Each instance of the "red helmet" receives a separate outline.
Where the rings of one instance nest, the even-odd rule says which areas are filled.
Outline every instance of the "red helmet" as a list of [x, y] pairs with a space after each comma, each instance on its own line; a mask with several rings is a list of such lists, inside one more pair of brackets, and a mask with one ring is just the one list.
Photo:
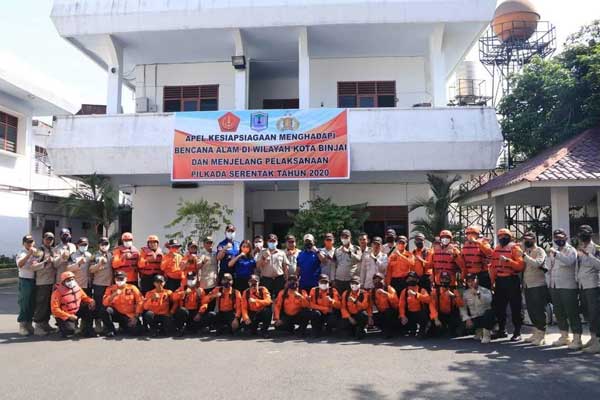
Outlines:
[[121, 237], [121, 240], [124, 241], [132, 241], [133, 239], [133, 235], [129, 232], [124, 232]]
[[72, 273], [74, 272], [66, 271], [62, 273], [61, 273], [60, 277], [60, 281], [63, 282], [68, 279], [70, 278], [74, 278], [76, 276]]
[[158, 236], [156, 235], [149, 235], [147, 238], [147, 242], [160, 242]]
[[448, 230], [442, 230], [440, 233], [439, 237], [441, 238], [443, 237], [447, 237], [451, 239], [453, 238], [453, 237], [452, 233]]
[[465, 231], [465, 234], [474, 234], [479, 235], [480, 233], [480, 229], [476, 227], [472, 226], [468, 227], [467, 227]]

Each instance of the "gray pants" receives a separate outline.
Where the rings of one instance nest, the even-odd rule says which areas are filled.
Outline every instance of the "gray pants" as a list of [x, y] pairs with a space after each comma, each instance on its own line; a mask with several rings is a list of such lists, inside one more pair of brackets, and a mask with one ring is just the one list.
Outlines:
[[35, 307], [34, 311], [33, 320], [36, 323], [48, 323], [50, 319], [51, 311], [50, 306], [50, 302], [53, 289], [53, 285], [52, 284], [48, 285], [37, 285], [35, 292]]
[[583, 308], [585, 317], [589, 324], [589, 329], [591, 334], [596, 334], [600, 333], [600, 288], [599, 287], [595, 288], [589, 289], [584, 289], [580, 291]]
[[532, 323], [534, 327], [545, 332], [547, 319], [546, 311], [546, 307], [550, 300], [550, 295], [547, 286], [543, 286], [530, 288], [525, 288], [525, 296], [527, 311]]
[[561, 331], [569, 331], [569, 326], [573, 334], [582, 334], [582, 325], [580, 317], [580, 313], [578, 299], [578, 289], [560, 289], [552, 288], [550, 291], [558, 326]]

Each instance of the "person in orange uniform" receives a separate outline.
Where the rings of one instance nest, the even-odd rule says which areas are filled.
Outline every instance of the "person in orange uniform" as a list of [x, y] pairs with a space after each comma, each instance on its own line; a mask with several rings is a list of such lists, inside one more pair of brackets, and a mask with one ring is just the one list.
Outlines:
[[214, 326], [217, 336], [227, 332], [233, 334], [240, 328], [240, 320], [242, 313], [242, 301], [240, 291], [233, 289], [233, 275], [226, 273], [222, 275], [221, 286], [215, 287], [209, 295], [205, 298], [204, 303], [207, 304], [212, 300], [216, 300], [215, 310], [211, 312]]
[[271, 296], [267, 288], [260, 285], [260, 279], [258, 275], [251, 275], [248, 281], [248, 288], [242, 294], [242, 318], [244, 330], [248, 330], [253, 335], [257, 335], [259, 326], [261, 324], [261, 332], [263, 337], [268, 337], [272, 318], [272, 301]]
[[197, 275], [201, 265], [205, 258], [198, 254], [199, 247], [197, 241], [191, 240], [187, 245], [187, 250], [186, 254], [182, 258], [181, 263], [181, 267], [183, 274], [181, 285], [185, 284], [186, 277], [189, 272], [192, 272]]
[[341, 304], [338, 291], [330, 286], [330, 280], [328, 274], [321, 274], [319, 277], [318, 286], [310, 290], [309, 297], [309, 301], [311, 310], [311, 324], [314, 336], [319, 338], [322, 334], [324, 326], [327, 334], [329, 334], [339, 325]]
[[493, 251], [488, 241], [479, 239], [480, 231], [477, 227], [469, 227], [465, 230], [466, 240], [462, 249], [462, 257], [464, 261], [464, 269], [461, 276], [465, 277], [469, 274], [477, 274], [479, 285], [486, 288], [491, 289], [491, 281], [487, 266], [487, 259], [493, 255]]
[[366, 336], [366, 327], [369, 321], [368, 310], [370, 305], [369, 294], [366, 290], [360, 289], [360, 276], [353, 276], [350, 282], [350, 289], [346, 291], [342, 294], [342, 299], [341, 312], [344, 325], [351, 333], [355, 338], [360, 340]]
[[296, 325], [298, 325], [297, 333], [301, 336], [305, 335], [307, 326], [310, 320], [311, 314], [309, 310], [310, 304], [307, 293], [303, 290], [299, 289], [297, 276], [291, 273], [288, 277], [285, 289], [280, 291], [277, 297], [274, 312], [275, 329], [285, 331], [292, 333], [296, 332]]
[[370, 305], [367, 310], [369, 317], [369, 326], [378, 326], [382, 331], [387, 339], [391, 338], [398, 320], [397, 309], [398, 300], [397, 293], [393, 287], [384, 283], [384, 276], [381, 272], [373, 275], [373, 287], [370, 291]]
[[415, 259], [415, 271], [422, 271], [422, 275], [420, 276], [419, 287], [426, 289], [430, 294], [432, 286], [432, 256], [433, 252], [429, 249], [425, 247], [425, 236], [423, 233], [417, 232], [414, 237], [414, 242], [415, 248], [411, 251]]
[[433, 247], [431, 259], [434, 279], [433, 285], [437, 287], [440, 283], [439, 277], [442, 271], [445, 271], [449, 273], [451, 277], [451, 287], [457, 287], [457, 281], [456, 274], [464, 270], [464, 264], [459, 247], [452, 243], [452, 233], [447, 230], [440, 231], [440, 244]]
[[178, 336], [183, 336], [186, 331], [196, 334], [199, 330], [210, 326], [212, 322], [212, 315], [207, 312], [208, 308], [208, 303], [203, 302], [206, 295], [203, 289], [200, 288], [196, 273], [191, 271], [186, 274], [186, 281], [172, 295], [172, 304], [171, 313], [173, 316], [175, 329]]
[[451, 278], [447, 272], [443, 271], [440, 275], [441, 286], [433, 289], [431, 293], [432, 314], [430, 318], [434, 320], [437, 335], [447, 335], [451, 337], [461, 336], [462, 330], [462, 321], [459, 308], [464, 306], [464, 302], [461, 295], [460, 291], [450, 288]]
[[[391, 253], [388, 258], [388, 266], [386, 272], [385, 284], [392, 286], [398, 294], [406, 287], [406, 278], [409, 272], [415, 270], [415, 259], [412, 253], [408, 251], [407, 247], [408, 239], [404, 236], [398, 236], [396, 240], [396, 248]], [[421, 276], [422, 271], [415, 271]]]
[[103, 299], [104, 311], [102, 315], [103, 324], [107, 337], [114, 337], [116, 332], [114, 322], [119, 324], [120, 330], [126, 333], [137, 335], [141, 333], [141, 326], [139, 318], [143, 310], [143, 298], [138, 288], [134, 285], [127, 283], [127, 275], [122, 271], [115, 272], [115, 284], [106, 289]]
[[171, 334], [173, 324], [171, 314], [171, 299], [172, 291], [165, 289], [165, 278], [161, 275], [156, 275], [154, 279], [154, 289], [146, 293], [143, 304], [144, 311], [143, 316], [144, 325], [150, 331], [152, 336], [156, 337], [162, 334], [168, 335]]
[[161, 270], [166, 279], [165, 288], [171, 291], [177, 290], [181, 284], [184, 275], [181, 268], [183, 256], [179, 253], [181, 246], [177, 239], [171, 239], [167, 242], [166, 246], [168, 253], [162, 257]]
[[96, 335], [92, 327], [92, 316], [91, 312], [95, 307], [95, 301], [90, 297], [79, 287], [72, 272], [66, 271], [61, 274], [60, 279], [60, 283], [56, 284], [51, 296], [50, 304], [51, 312], [55, 318], [62, 337], [67, 338], [74, 335], [76, 330], [78, 319], [82, 320], [82, 326], [86, 327], [83, 335], [87, 337], [94, 337]]
[[399, 318], [403, 326], [410, 331], [417, 332], [418, 325], [418, 337], [423, 340], [426, 337], [430, 323], [430, 317], [433, 312], [433, 307], [430, 300], [430, 295], [425, 289], [418, 286], [419, 278], [415, 271], [411, 271], [407, 278], [407, 287], [400, 293], [398, 302]]
[[127, 283], [131, 285], [138, 286], [138, 263], [140, 254], [137, 248], [133, 246], [133, 235], [129, 232], [124, 232], [121, 237], [122, 244], [113, 250], [113, 254], [112, 267], [114, 271], [121, 271], [125, 273], [127, 278]]
[[159, 238], [155, 235], [149, 235], [147, 239], [147, 245], [140, 250], [140, 257], [138, 263], [138, 270], [140, 277], [140, 289], [143, 296], [149, 291], [153, 289], [154, 277], [161, 273], [161, 266], [163, 255], [159, 245]]
[[491, 281], [494, 288], [494, 292], [493, 307], [495, 312], [499, 327], [498, 331], [491, 337], [495, 339], [507, 337], [506, 328], [506, 307], [510, 303], [514, 331], [510, 340], [514, 342], [521, 340], [522, 312], [522, 303], [520, 273], [525, 269], [525, 263], [523, 257], [523, 252], [517, 243], [512, 241], [512, 235], [509, 230], [503, 228], [498, 231], [497, 236], [498, 241], [493, 253], [490, 268]]

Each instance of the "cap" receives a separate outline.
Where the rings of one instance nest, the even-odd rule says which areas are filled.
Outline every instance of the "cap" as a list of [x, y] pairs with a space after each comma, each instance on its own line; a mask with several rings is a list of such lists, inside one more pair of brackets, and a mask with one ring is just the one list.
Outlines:
[[278, 239], [277, 235], [270, 233], [267, 237], [267, 241], [271, 241], [272, 240], [277, 241]]
[[593, 234], [593, 230], [591, 226], [589, 225], [581, 225], [578, 230], [578, 233], [586, 233], [590, 235], [592, 235]]
[[224, 279], [229, 281], [233, 281], [233, 277], [232, 274], [228, 273], [224, 273], [222, 279]]
[[297, 281], [298, 279], [297, 275], [293, 274], [291, 274], [289, 275], [287, 280], [290, 281]]
[[567, 236], [565, 230], [561, 229], [557, 229], [553, 231], [553, 236], [556, 237], [562, 237], [566, 238]]
[[43, 234], [43, 238], [46, 239], [46, 238], [50, 238], [54, 239], [55, 237], [53, 233], [51, 232], [46, 232]]
[[354, 276], [350, 279], [350, 283], [360, 283], [360, 277], [358, 276]]
[[314, 236], [311, 234], [305, 234], [303, 238], [303, 241], [310, 241], [314, 242]]
[[31, 242], [35, 241], [34, 240], [32, 235], [25, 235], [22, 239], [22, 243]]
[[74, 273], [69, 271], [64, 271], [66, 272], [61, 273], [60, 277], [60, 281], [63, 282], [68, 279], [70, 278], [74, 278], [75, 277]]
[[452, 233], [448, 230], [442, 230], [440, 233], [440, 238], [445, 237], [453, 238], [451, 237], [453, 237]]
[[249, 278], [248, 280], [251, 281], [259, 282], [260, 280], [259, 276], [255, 274], [252, 274]]
[[340, 236], [346, 236], [350, 237], [351, 235], [351, 234], [350, 230], [346, 229], [345, 229], [341, 231]]
[[331, 233], [327, 233], [324, 236], [324, 238], [325, 240], [329, 239], [334, 240], [334, 235]]
[[525, 240], [535, 240], [536, 238], [535, 232], [529, 231], [525, 233], [522, 238]]
[[165, 277], [162, 275], [158, 274], [154, 276], [154, 280], [152, 281], [156, 282], [160, 282], [165, 283]]
[[382, 242], [383, 242], [381, 237], [377, 236], [373, 237], [373, 238], [371, 242], [372, 243], [382, 244]]
[[71, 234], [71, 232], [69, 228], [62, 228], [60, 234], [62, 236], [68, 235], [69, 237]]
[[131, 241], [133, 240], [133, 236], [132, 233], [128, 232], [124, 232], [121, 236], [121, 240], [124, 241]]
[[329, 280], [330, 280], [328, 275], [324, 274], [320, 274], [319, 277], [318, 281], [320, 282], [321, 281], [325, 281], [329, 282]]
[[377, 279], [383, 279], [381, 280], [385, 279], [385, 278], [384, 274], [383, 274], [379, 272], [378, 272], [373, 275], [373, 279], [379, 278]]
[[406, 244], [407, 242], [408, 244], [408, 240], [406, 236], [401, 235], [396, 238], [396, 242], [398, 243], [402, 242]]
[[414, 239], [418, 239], [425, 240], [425, 235], [423, 233], [419, 232], [418, 232], [414, 235]]
[[77, 244], [89, 244], [89, 241], [87, 237], [80, 237], [77, 242]]
[[191, 280], [191, 279], [195, 279], [197, 276], [197, 274], [193, 271], [189, 271], [186, 275], [186, 279]]
[[125, 272], [121, 271], [117, 271], [114, 275], [115, 279], [119, 279], [121, 278], [125, 279], [126, 277], [126, 276]]
[[194, 247], [192, 246], [198, 247], [198, 243], [194, 240], [193, 240], [189, 242], [188, 241], [187, 248]]
[[108, 238], [106, 237], [101, 237], [99, 240], [99, 244], [108, 244], [110, 243]]
[[294, 235], [290, 234], [288, 235], [287, 235], [285, 239], [287, 240], [285, 241], [296, 241], [296, 237]]
[[166, 247], [181, 247], [181, 245], [177, 239], [171, 239], [166, 243]]
[[466, 276], [466, 281], [468, 281], [478, 279], [478, 278], [477, 274], [472, 273], [468, 273]]
[[149, 235], [147, 238], [147, 242], [159, 242], [159, 239], [157, 235]]
[[213, 238], [211, 237], [213, 236], [207, 236], [203, 238], [203, 242], [206, 243], [210, 243], [214, 242]]

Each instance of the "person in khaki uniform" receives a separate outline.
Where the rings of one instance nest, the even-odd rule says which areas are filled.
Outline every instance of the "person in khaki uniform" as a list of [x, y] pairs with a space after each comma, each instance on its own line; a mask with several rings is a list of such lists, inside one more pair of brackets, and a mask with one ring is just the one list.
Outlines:
[[332, 233], [326, 233], [324, 236], [324, 247], [320, 249], [318, 254], [321, 264], [321, 273], [327, 275], [332, 282], [335, 277], [335, 272], [337, 263], [335, 257], [334, 236]]
[[350, 289], [350, 281], [353, 276], [358, 276], [360, 263], [362, 258], [362, 254], [359, 247], [352, 244], [351, 239], [351, 232], [346, 229], [341, 232], [340, 238], [341, 237], [342, 246], [338, 247], [335, 252], [336, 266], [334, 276], [334, 283], [339, 292], [342, 293]]
[[104, 311], [103, 300], [104, 295], [107, 288], [112, 285], [113, 280], [112, 257], [112, 252], [110, 252], [110, 245], [107, 237], [101, 237], [99, 241], [99, 249], [94, 256], [89, 270], [92, 284], [92, 296], [96, 304], [96, 308], [93, 313], [95, 328], [97, 333], [107, 333], [103, 326], [101, 316]]
[[[272, 297], [276, 298], [280, 291], [282, 291], [285, 285], [289, 271], [289, 261], [284, 251], [280, 250], [275, 247], [271, 246], [271, 248], [266, 248], [257, 255], [256, 267], [261, 279], [262, 285], [267, 288]], [[270, 241], [277, 240], [276, 236], [272, 234], [268, 236], [275, 238]]]
[[535, 345], [543, 345], [545, 341], [547, 314], [546, 316], [546, 307], [550, 300], [549, 292], [547, 287], [545, 274], [546, 272], [545, 264], [546, 254], [536, 243], [536, 235], [532, 232], [526, 232], [523, 237], [523, 244], [524, 252], [523, 257], [525, 264], [525, 268], [523, 274], [523, 286], [525, 295], [527, 311], [530, 319], [534, 327], [534, 332], [532, 336], [525, 340]]
[[53, 248], [55, 255], [59, 257], [55, 260], [56, 278], [56, 283], [60, 283], [60, 275], [67, 270], [67, 267], [70, 263], [70, 258], [72, 254], [76, 252], [76, 248], [75, 244], [71, 243], [72, 238], [71, 235], [71, 231], [67, 228], [62, 228], [61, 230], [60, 237], [61, 243], [59, 243]]
[[40, 249], [43, 253], [42, 261], [35, 270], [35, 281], [36, 285], [35, 296], [35, 305], [33, 319], [34, 325], [34, 335], [39, 336], [44, 336], [57, 331], [56, 329], [50, 326], [49, 322], [51, 314], [50, 304], [50, 300], [56, 279], [56, 270], [55, 263], [59, 258], [54, 252], [52, 248], [54, 241], [54, 234], [51, 232], [46, 232], [43, 236], [42, 245]]
[[[217, 286], [218, 266], [217, 253], [213, 249], [213, 239], [211, 236], [203, 237], [203, 248], [197, 253], [201, 258], [198, 275], [199, 287], [204, 290], [205, 293], [209, 293]], [[215, 305], [215, 301], [208, 304], [208, 311], [212, 311]]]

